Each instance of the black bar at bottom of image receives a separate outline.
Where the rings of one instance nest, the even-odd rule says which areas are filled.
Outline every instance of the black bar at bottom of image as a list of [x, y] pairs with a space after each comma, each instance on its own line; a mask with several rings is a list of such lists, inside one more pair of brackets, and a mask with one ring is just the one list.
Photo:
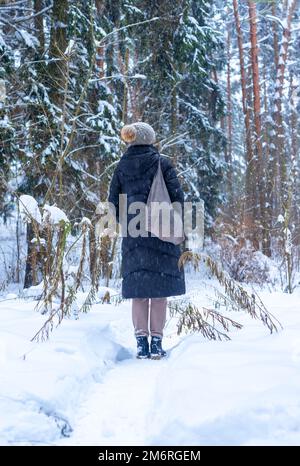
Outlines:
[[171, 446], [149, 446], [145, 447], [141, 446], [123, 446], [125, 447], [113, 446], [106, 447], [100, 446], [65, 446], [61, 447], [55, 446], [45, 446], [43, 450], [29, 446], [11, 446], [1, 448], [1, 453], [2, 459], [6, 458], [10, 461], [22, 462], [23, 464], [28, 461], [31, 465], [36, 464], [43, 465], [44, 462], [59, 460], [59, 463], [65, 458], [69, 465], [71, 463], [77, 464], [79, 460], [84, 462], [84, 466], [91, 464], [105, 465], [117, 463], [126, 465], [145, 464], [154, 464], [163, 463], [174, 464], [190, 462], [191, 464], [211, 465], [214, 461], [227, 462], [232, 466], [232, 464], [240, 464], [245, 461], [261, 461], [266, 454], [269, 462], [274, 458], [277, 462], [281, 460], [286, 462], [290, 453], [291, 457], [295, 454], [294, 447], [284, 447], [244, 446], [240, 447], [230, 446], [185, 446], [181, 447]]

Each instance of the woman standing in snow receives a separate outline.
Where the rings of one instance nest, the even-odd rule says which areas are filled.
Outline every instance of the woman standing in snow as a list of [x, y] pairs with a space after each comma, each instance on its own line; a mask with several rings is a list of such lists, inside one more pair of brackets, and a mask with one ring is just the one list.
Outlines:
[[[132, 317], [137, 343], [137, 357], [159, 359], [166, 354], [162, 347], [163, 330], [166, 320], [167, 297], [185, 294], [185, 284], [184, 271], [178, 267], [178, 261], [181, 253], [180, 246], [162, 240], [148, 233], [147, 237], [143, 236], [134, 237], [129, 235], [123, 238], [122, 245], [122, 297], [127, 298], [132, 298]], [[155, 133], [152, 127], [146, 123], [139, 122], [122, 127], [121, 139], [129, 145], [116, 168], [110, 186], [109, 200], [116, 208], [117, 221], [119, 218], [119, 194], [127, 194], [128, 211], [131, 203], [142, 202], [146, 204], [153, 179], [157, 170], [159, 158], [164, 179], [171, 201], [183, 204], [184, 196], [174, 168], [168, 159], [160, 156], [154, 145], [155, 139]], [[149, 312], [150, 314], [150, 333], [148, 328]], [[150, 349], [148, 340], [149, 332], [151, 336]]]

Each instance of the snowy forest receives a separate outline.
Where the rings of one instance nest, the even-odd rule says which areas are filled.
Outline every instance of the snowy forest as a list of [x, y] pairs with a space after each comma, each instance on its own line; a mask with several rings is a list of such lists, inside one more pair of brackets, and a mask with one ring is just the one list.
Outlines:
[[[300, 0], [0, 0], [0, 366], [4, 377], [0, 384], [0, 445], [223, 445], [272, 444], [299, 445], [300, 277]], [[168, 356], [164, 361], [135, 361], [129, 302], [121, 297], [121, 239], [117, 231], [112, 238], [97, 230], [114, 171], [127, 145], [119, 138], [122, 126], [139, 121], [147, 122], [156, 130], [156, 148], [174, 164], [186, 201], [204, 202], [205, 218], [204, 246], [185, 241], [179, 265], [185, 268], [187, 294], [169, 299], [165, 339]], [[198, 411], [191, 400], [207, 399]], [[181, 400], [184, 392], [191, 394], [190, 399]]]

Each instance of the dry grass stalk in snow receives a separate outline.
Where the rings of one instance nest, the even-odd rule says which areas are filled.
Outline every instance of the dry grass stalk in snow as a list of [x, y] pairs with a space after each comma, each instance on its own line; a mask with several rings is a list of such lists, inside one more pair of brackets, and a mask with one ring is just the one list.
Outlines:
[[249, 314], [252, 318], [260, 320], [268, 328], [271, 333], [278, 331], [278, 328], [282, 328], [280, 322], [268, 311], [258, 295], [254, 292], [251, 294], [225, 272], [212, 258], [205, 254], [195, 253], [191, 251], [185, 251], [181, 256], [179, 260], [179, 267], [183, 267], [186, 263], [190, 262], [192, 265], [195, 271], [199, 269], [201, 263], [205, 263], [214, 277], [216, 277], [221, 286], [224, 288], [224, 294], [217, 290], [218, 294], [226, 304], [226, 307], [231, 310], [239, 311], [243, 311]]

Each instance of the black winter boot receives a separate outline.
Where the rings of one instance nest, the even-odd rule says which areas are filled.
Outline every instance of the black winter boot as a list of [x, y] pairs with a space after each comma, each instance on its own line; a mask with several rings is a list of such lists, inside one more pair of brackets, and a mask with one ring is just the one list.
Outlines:
[[136, 337], [137, 343], [137, 356], [135, 356], [139, 359], [146, 359], [150, 357], [149, 348], [148, 336], [138, 336]]
[[166, 356], [166, 350], [165, 352], [162, 348], [162, 338], [157, 336], [152, 336], [151, 341], [150, 351], [150, 355], [151, 359], [157, 359], [155, 360], [161, 359], [161, 358]]

